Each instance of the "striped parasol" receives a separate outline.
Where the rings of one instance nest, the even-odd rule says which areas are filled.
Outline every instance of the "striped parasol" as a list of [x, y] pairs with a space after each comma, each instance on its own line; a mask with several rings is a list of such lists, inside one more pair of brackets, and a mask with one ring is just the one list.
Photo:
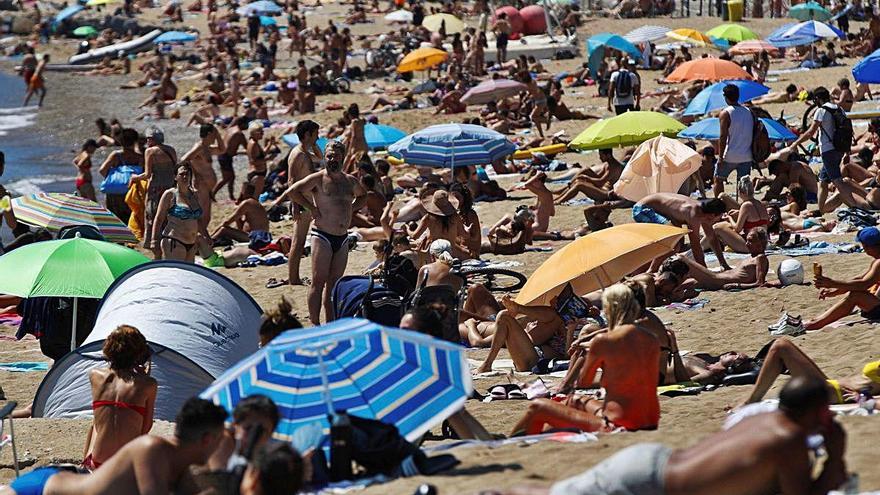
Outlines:
[[290, 441], [299, 428], [312, 429], [319, 425], [324, 434], [322, 443], [326, 448], [329, 429], [328, 414], [338, 411], [395, 425], [403, 436], [412, 441], [461, 408], [472, 392], [472, 383], [464, 348], [414, 331], [387, 328], [366, 320], [347, 318], [318, 327], [286, 332], [248, 358], [230, 368], [200, 395], [230, 410], [243, 398], [253, 394], [265, 394], [279, 406], [281, 418], [275, 432], [276, 437]]
[[108, 241], [120, 243], [138, 241], [131, 231], [115, 216], [108, 210], [99, 204], [85, 198], [73, 195], [60, 193], [36, 193], [12, 199], [12, 207], [17, 220], [29, 225], [46, 228], [52, 231], [57, 231], [66, 226], [79, 225], [86, 225], [95, 227]]
[[659, 40], [667, 36], [665, 34], [671, 30], [667, 27], [652, 25], [647, 25], [634, 29], [623, 36], [628, 42], [635, 44]]
[[482, 126], [467, 124], [442, 124], [428, 127], [408, 136], [393, 144], [388, 149], [389, 153], [411, 165], [418, 165], [434, 167], [448, 167], [490, 164], [497, 159], [505, 158], [516, 150], [516, 146], [500, 133]]

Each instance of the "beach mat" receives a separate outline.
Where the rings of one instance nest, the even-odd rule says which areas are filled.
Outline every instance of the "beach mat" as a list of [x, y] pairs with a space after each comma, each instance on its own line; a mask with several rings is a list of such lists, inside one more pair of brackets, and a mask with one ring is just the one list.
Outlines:
[[47, 371], [49, 367], [48, 362], [29, 362], [24, 361], [20, 362], [0, 363], [0, 371], [21, 372], [43, 371]]
[[684, 301], [671, 303], [667, 305], [656, 308], [654, 309], [662, 309], [684, 311], [693, 311], [701, 309], [709, 303], [709, 300], [704, 298], [691, 298]]

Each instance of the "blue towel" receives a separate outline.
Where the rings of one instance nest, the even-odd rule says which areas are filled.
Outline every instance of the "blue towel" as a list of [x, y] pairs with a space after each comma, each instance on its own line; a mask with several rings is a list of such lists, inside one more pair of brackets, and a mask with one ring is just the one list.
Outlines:
[[11, 362], [9, 363], [0, 363], [0, 370], [5, 371], [18, 372], [41, 371], [48, 371], [48, 362]]

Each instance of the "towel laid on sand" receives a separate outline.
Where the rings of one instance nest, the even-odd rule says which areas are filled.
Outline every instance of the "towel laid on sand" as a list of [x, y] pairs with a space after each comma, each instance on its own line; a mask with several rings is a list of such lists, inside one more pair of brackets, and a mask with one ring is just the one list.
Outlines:
[[691, 298], [681, 302], [675, 302], [668, 305], [657, 308], [655, 309], [664, 309], [684, 311], [692, 311], [701, 309], [709, 303], [709, 300], [704, 298]]
[[24, 361], [20, 362], [0, 363], [0, 370], [5, 371], [18, 372], [47, 371], [49, 367], [47, 362], [29, 362]]
[[0, 315], [0, 325], [3, 325], [17, 327], [21, 325], [22, 317], [16, 313], [4, 313]]

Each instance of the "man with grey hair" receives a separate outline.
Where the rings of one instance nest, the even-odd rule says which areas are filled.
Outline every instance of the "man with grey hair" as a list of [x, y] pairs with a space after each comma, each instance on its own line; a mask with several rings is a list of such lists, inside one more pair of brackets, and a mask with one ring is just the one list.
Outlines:
[[356, 177], [342, 172], [346, 151], [345, 146], [337, 141], [330, 141], [325, 148], [326, 168], [311, 174], [293, 184], [279, 199], [289, 195], [291, 200], [311, 214], [314, 222], [311, 232], [312, 240], [311, 258], [312, 278], [308, 296], [309, 317], [313, 325], [319, 325], [321, 308], [323, 303], [326, 321], [335, 319], [330, 296], [337, 280], [344, 274], [347, 263], [349, 246], [348, 230], [351, 224], [352, 212], [360, 209], [366, 201], [366, 192]]
[[147, 129], [144, 134], [146, 139], [146, 147], [144, 153], [144, 173], [137, 175], [133, 175], [130, 180], [130, 186], [138, 181], [147, 180], [147, 189], [145, 197], [144, 224], [144, 248], [149, 249], [153, 252], [155, 260], [162, 258], [158, 243], [152, 236], [152, 227], [161, 197], [166, 190], [175, 186], [175, 182], [177, 171], [178, 156], [174, 148], [164, 143], [164, 132], [159, 128], [154, 126]]

